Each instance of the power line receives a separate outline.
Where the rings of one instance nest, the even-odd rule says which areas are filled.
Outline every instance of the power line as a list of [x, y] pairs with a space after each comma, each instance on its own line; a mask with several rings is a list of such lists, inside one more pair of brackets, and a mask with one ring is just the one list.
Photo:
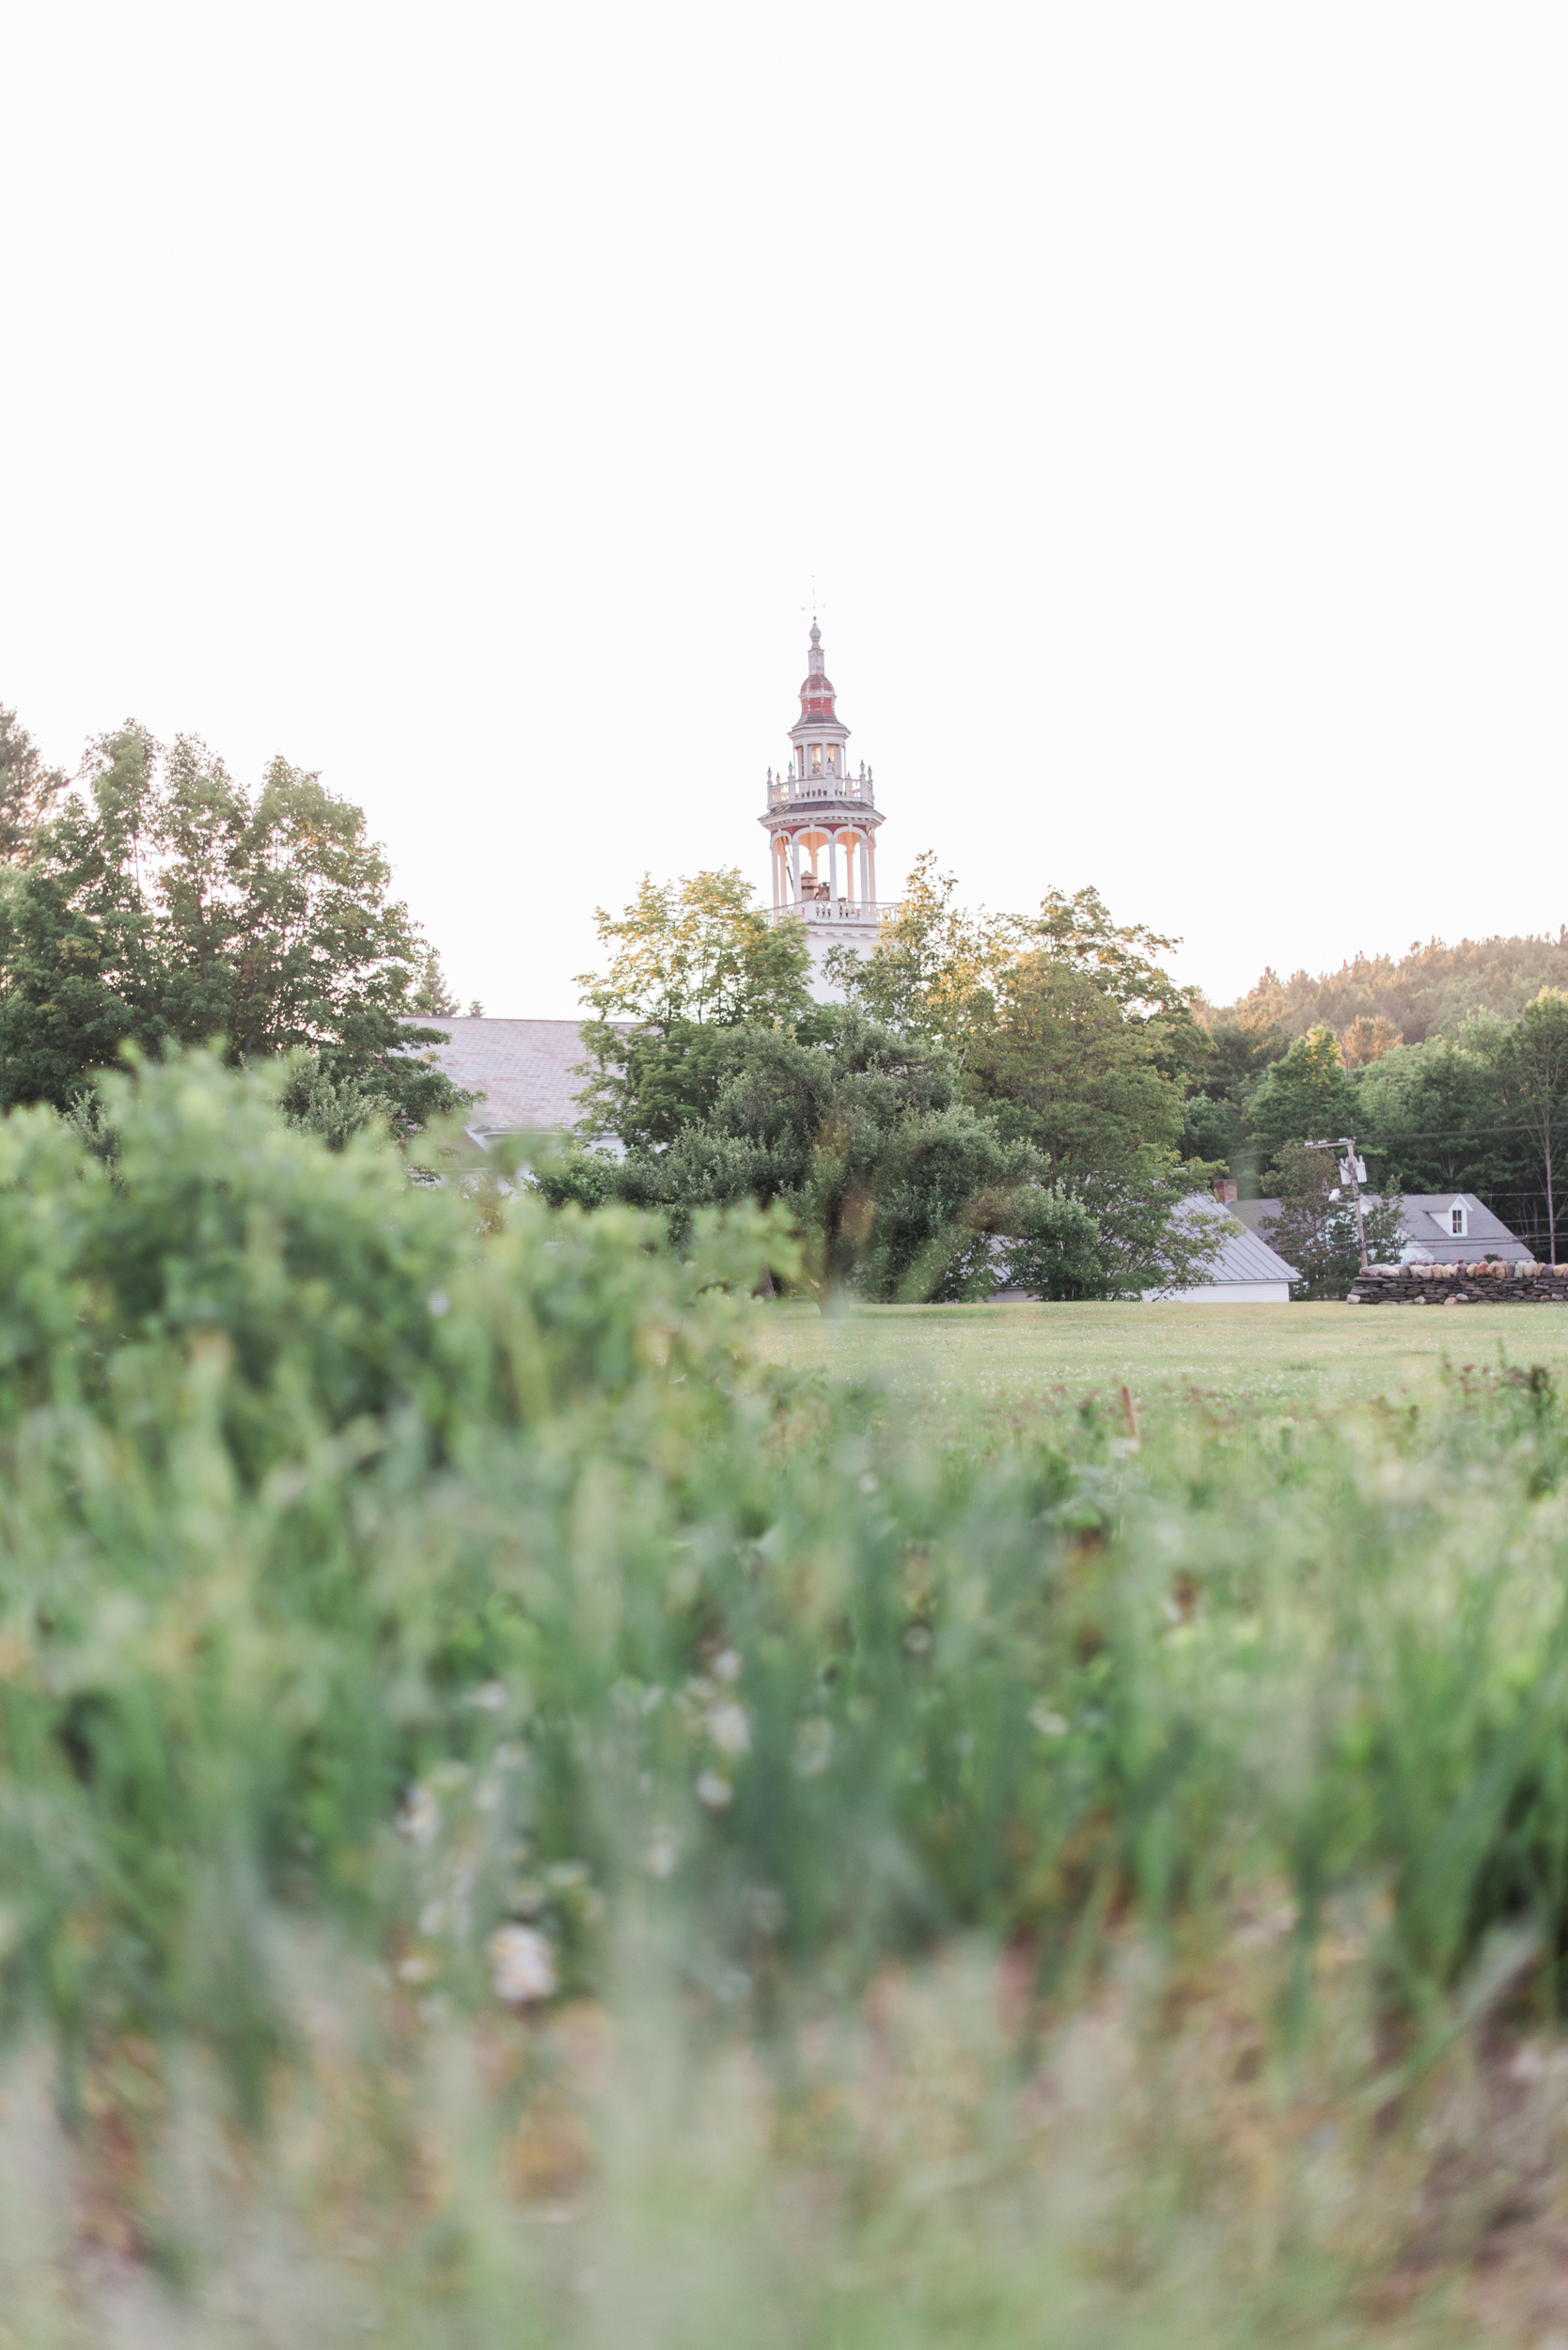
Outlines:
[[1363, 1147], [1380, 1151], [1394, 1148], [1405, 1142], [1420, 1140], [1466, 1140], [1480, 1136], [1515, 1134], [1532, 1134], [1537, 1130], [1528, 1123], [1482, 1127], [1474, 1126], [1453, 1130], [1435, 1130], [1405, 1133], [1384, 1142], [1357, 1136]]

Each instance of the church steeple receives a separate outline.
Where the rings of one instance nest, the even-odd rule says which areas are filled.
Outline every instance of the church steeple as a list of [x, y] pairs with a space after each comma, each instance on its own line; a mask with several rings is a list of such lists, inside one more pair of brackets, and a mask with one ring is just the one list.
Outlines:
[[821, 650], [821, 631], [814, 617], [811, 628], [808, 676], [800, 690], [802, 723], [820, 718], [833, 720], [835, 713], [835, 690], [825, 675], [823, 655]]
[[835, 689], [826, 675], [820, 627], [812, 618], [808, 674], [800, 689], [800, 717], [790, 730], [792, 756], [789, 769], [767, 777], [767, 810], [760, 821], [770, 835], [774, 919], [802, 919], [807, 923], [819, 979], [822, 953], [835, 942], [868, 952], [875, 944], [880, 923], [897, 910], [877, 904], [874, 836], [883, 820], [874, 804], [871, 772], [863, 765], [852, 776], [847, 757], [848, 728], [837, 714]]
[[836, 691], [826, 676], [820, 630], [814, 618], [811, 627], [808, 674], [800, 689], [801, 716], [790, 732], [796, 748], [795, 772], [800, 778], [846, 774], [844, 749], [850, 731], [836, 715]]

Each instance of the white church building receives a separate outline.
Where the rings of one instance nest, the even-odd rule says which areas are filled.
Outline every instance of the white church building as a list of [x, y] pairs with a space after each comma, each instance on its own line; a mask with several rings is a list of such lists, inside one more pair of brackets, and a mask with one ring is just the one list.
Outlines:
[[[804, 921], [812, 956], [808, 985], [820, 1001], [837, 994], [825, 970], [826, 953], [834, 944], [870, 952], [882, 926], [899, 916], [901, 904], [877, 900], [876, 835], [884, 820], [875, 804], [871, 771], [864, 763], [852, 775], [847, 751], [850, 730], [837, 715], [835, 689], [826, 676], [820, 628], [812, 619], [808, 674], [799, 690], [800, 717], [789, 731], [789, 765], [766, 775], [764, 809], [759, 821], [768, 834], [771, 884], [768, 919]], [[473, 1108], [468, 1131], [476, 1141], [559, 1133], [575, 1123], [581, 1077], [574, 1073], [585, 1058], [578, 1021], [456, 1016], [421, 1022], [445, 1032], [446, 1042], [431, 1055], [460, 1088], [484, 1097]]]

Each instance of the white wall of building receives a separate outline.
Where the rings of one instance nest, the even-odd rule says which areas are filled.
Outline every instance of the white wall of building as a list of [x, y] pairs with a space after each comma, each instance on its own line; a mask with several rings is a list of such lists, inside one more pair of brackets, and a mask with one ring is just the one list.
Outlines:
[[1230, 1306], [1257, 1304], [1286, 1305], [1291, 1303], [1289, 1282], [1231, 1282], [1168, 1292], [1151, 1290], [1143, 1292], [1144, 1302]]

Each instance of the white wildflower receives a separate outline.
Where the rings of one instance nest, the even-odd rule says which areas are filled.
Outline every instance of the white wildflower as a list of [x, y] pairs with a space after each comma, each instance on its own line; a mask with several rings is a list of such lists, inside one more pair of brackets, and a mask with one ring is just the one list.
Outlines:
[[1030, 1710], [1028, 1718], [1037, 1731], [1043, 1736], [1054, 1738], [1068, 1735], [1071, 1725], [1064, 1716], [1043, 1704], [1038, 1704]]
[[733, 1684], [739, 1677], [743, 1668], [743, 1660], [739, 1653], [732, 1648], [727, 1648], [713, 1658], [712, 1668], [713, 1676], [723, 1684]]
[[498, 1998], [513, 2005], [522, 2006], [549, 1998], [557, 1989], [557, 1982], [551, 1948], [543, 1935], [532, 1927], [510, 1922], [497, 1929], [490, 1937], [488, 1949], [493, 1988]]
[[430, 1790], [416, 1783], [407, 1791], [397, 1822], [399, 1831], [413, 1843], [422, 1847], [431, 1844], [439, 1833], [442, 1824], [441, 1807]]
[[652, 1829], [644, 1856], [644, 1866], [650, 1875], [661, 1881], [669, 1877], [675, 1869], [679, 1856], [678, 1841], [668, 1826], [659, 1825]]
[[745, 1707], [732, 1702], [713, 1708], [707, 1718], [707, 1731], [712, 1743], [723, 1754], [735, 1758], [748, 1751], [751, 1744], [749, 1719]]
[[699, 1801], [707, 1808], [713, 1810], [725, 1810], [733, 1800], [733, 1789], [729, 1782], [714, 1773], [705, 1771], [697, 1779], [696, 1790]]
[[429, 1292], [426, 1302], [428, 1310], [432, 1317], [441, 1318], [449, 1313], [451, 1301], [448, 1293], [445, 1289], [437, 1287]]
[[472, 1691], [469, 1701], [475, 1708], [482, 1712], [496, 1713], [504, 1710], [510, 1695], [505, 1683], [499, 1680], [491, 1680]]
[[834, 1745], [834, 1731], [832, 1723], [823, 1717], [811, 1717], [800, 1722], [796, 1731], [793, 1765], [796, 1775], [804, 1778], [815, 1777], [828, 1766]]

